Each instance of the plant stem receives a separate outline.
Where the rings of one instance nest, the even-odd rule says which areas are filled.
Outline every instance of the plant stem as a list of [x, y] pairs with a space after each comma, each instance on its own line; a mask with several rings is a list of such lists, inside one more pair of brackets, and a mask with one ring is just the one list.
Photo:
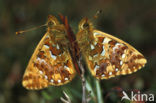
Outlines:
[[95, 91], [94, 93], [93, 88], [89, 82], [89, 81], [86, 80], [86, 87], [87, 91], [90, 91], [90, 96], [94, 99], [92, 100], [96, 103], [97, 101]]
[[86, 96], [86, 81], [84, 76], [85, 72], [85, 71], [82, 64], [81, 63], [81, 56], [78, 62], [79, 66], [81, 70], [81, 74], [82, 88], [82, 103], [87, 103]]
[[103, 99], [102, 98], [102, 94], [100, 84], [98, 80], [94, 81], [96, 82], [96, 86], [97, 96], [98, 103], [104, 103]]

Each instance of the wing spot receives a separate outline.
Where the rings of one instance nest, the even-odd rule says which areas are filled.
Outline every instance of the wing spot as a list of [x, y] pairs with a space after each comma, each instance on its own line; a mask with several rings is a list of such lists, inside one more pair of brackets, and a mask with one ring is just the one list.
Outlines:
[[64, 68], [68, 70], [69, 72], [70, 70], [70, 68], [69, 67], [65, 65]]
[[124, 64], [123, 63], [122, 59], [120, 62], [120, 65]]
[[57, 43], [56, 48], [59, 49], [60, 49], [59, 45]]
[[94, 31], [94, 36], [100, 36], [102, 34], [95, 32]]
[[94, 42], [94, 45], [98, 44], [96, 43], [98, 42]]
[[63, 79], [67, 81], [69, 79], [67, 77]]
[[105, 50], [103, 45], [103, 50], [101, 54], [103, 57], [105, 54]]
[[115, 46], [122, 45], [121, 43], [116, 43]]
[[112, 75], [112, 72], [109, 72], [109, 75]]
[[47, 39], [50, 37], [47, 35], [46, 38]]
[[40, 70], [39, 73], [42, 74], [44, 73]]
[[92, 58], [93, 57], [89, 56], [89, 60], [92, 60]]
[[91, 50], [95, 49], [94, 45], [91, 44], [90, 47], [91, 45]]
[[38, 56], [37, 59], [41, 64], [42, 62], [45, 63], [47, 62], [43, 59], [40, 59]]
[[105, 44], [106, 42], [106, 44], [110, 41], [112, 40], [110, 39], [105, 37], [102, 43]]
[[58, 83], [61, 83], [61, 80], [58, 80]]
[[92, 57], [97, 57], [99, 55], [97, 54], [96, 54]]
[[54, 55], [53, 55], [51, 51], [49, 51], [51, 56], [54, 60], [56, 60], [56, 56]]
[[52, 79], [49, 81], [52, 83], [55, 81]]
[[45, 47], [45, 48], [49, 49], [49, 46], [48, 45], [44, 45]]
[[44, 79], [48, 79], [48, 76], [47, 75], [43, 76], [46, 78]]
[[97, 64], [94, 68], [94, 72], [98, 71], [96, 70], [100, 68], [99, 67]]
[[122, 54], [122, 58], [125, 58], [127, 56], [124, 54]]
[[117, 68], [115, 69], [116, 73], [119, 69]]
[[100, 75], [103, 77], [105, 77], [105, 74]]
[[118, 46], [123, 44], [119, 43], [116, 43], [114, 47], [113, 48], [113, 52], [116, 52], [114, 51], [120, 47]]

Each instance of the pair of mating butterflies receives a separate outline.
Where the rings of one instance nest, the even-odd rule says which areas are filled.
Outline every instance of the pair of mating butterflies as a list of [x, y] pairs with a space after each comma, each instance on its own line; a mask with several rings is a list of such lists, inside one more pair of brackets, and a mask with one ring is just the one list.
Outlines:
[[[133, 73], [142, 68], [146, 63], [147, 62], [143, 55], [130, 45], [127, 43], [115, 37], [103, 32], [94, 29], [92, 23], [86, 18], [84, 18], [80, 21], [79, 26], [79, 30], [77, 34], [76, 35], [76, 42], [77, 42], [81, 52], [91, 73], [95, 78], [100, 79], [108, 79], [112, 77], [114, 77], [118, 75], [124, 75]], [[22, 83], [25, 88], [28, 89], [40, 89], [45, 88], [51, 85], [57, 86], [65, 84], [69, 82], [73, 79], [76, 74], [76, 72], [75, 68], [69, 48], [69, 38], [67, 38], [67, 30], [63, 24], [60, 24], [56, 17], [50, 15], [48, 18], [47, 27], [47, 31], [37, 46], [31, 58], [24, 74]]]

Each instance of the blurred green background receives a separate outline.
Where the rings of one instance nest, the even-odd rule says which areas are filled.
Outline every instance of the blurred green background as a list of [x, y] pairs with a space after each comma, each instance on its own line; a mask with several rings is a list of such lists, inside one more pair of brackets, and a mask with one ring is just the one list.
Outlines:
[[[29, 32], [23, 34], [18, 36], [14, 34], [16, 31], [30, 28], [41, 25], [45, 23], [49, 14], [55, 15], [57, 18], [59, 13], [68, 16], [69, 22], [75, 34], [77, 31], [79, 21], [84, 17], [92, 18], [96, 11], [100, 9], [103, 11], [94, 23], [95, 27], [99, 30], [106, 32], [115, 36], [129, 43], [142, 53], [146, 57], [148, 62], [145, 67], [137, 72], [130, 75], [116, 77], [108, 80], [104, 80], [100, 81], [101, 91], [102, 97], [105, 103], [111, 102], [116, 103], [121, 103], [121, 97], [118, 93], [124, 90], [129, 93], [132, 90], [139, 90], [143, 93], [152, 93], [156, 95], [156, 29], [156, 0], [56, 0], [0, 0], [0, 48], [0, 103], [61, 103], [59, 98], [64, 97], [62, 91], [66, 91], [70, 97], [73, 103], [80, 103], [82, 94], [81, 87], [81, 79], [77, 76], [73, 81], [66, 85], [59, 87], [54, 87], [52, 86], [43, 90], [37, 91], [29, 91], [22, 87], [21, 83], [23, 74], [25, 69], [32, 54], [36, 46], [46, 31], [45, 27]], [[86, 78], [96, 94], [96, 86], [95, 79], [86, 72]], [[94, 103], [95, 101], [91, 99], [90, 103]]]

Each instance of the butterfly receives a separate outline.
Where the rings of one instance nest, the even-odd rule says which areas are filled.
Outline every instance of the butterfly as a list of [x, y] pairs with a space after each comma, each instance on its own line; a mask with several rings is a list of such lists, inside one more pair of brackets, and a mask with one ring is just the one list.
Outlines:
[[33, 89], [35, 90], [45, 88], [51, 85], [57, 86], [65, 84], [71, 81], [74, 77], [76, 73], [72, 60], [72, 58], [68, 48], [68, 40], [66, 34], [67, 32], [63, 24], [60, 24], [56, 17], [49, 15], [47, 23], [47, 31], [37, 46], [29, 62], [23, 77], [22, 85], [27, 89]]
[[[71, 38], [68, 37], [68, 31], [64, 24], [60, 24], [56, 17], [49, 15], [47, 23], [47, 31], [37, 46], [29, 62], [23, 77], [23, 81], [22, 82], [23, 86], [27, 89], [31, 89], [36, 90], [45, 88], [51, 85], [58, 86], [63, 85], [71, 81], [75, 77], [76, 73], [75, 67], [76, 67], [72, 57], [77, 55], [76, 54], [75, 52], [73, 56], [71, 52], [70, 40]], [[127, 43], [115, 37], [108, 34], [95, 29], [94, 28], [92, 22], [86, 18], [83, 18], [80, 22], [78, 28], [79, 26], [79, 30], [76, 36], [76, 41], [81, 52], [86, 62], [88, 68], [93, 76], [98, 79], [106, 79], [120, 75], [130, 74], [137, 71], [138, 70], [142, 68], [146, 63], [147, 62], [143, 55], [139, 52], [133, 47]]]
[[84, 18], [80, 21], [79, 26], [79, 31], [76, 35], [76, 38], [79, 45], [80, 51], [82, 51], [82, 54], [91, 73], [95, 78], [100, 79], [108, 79], [112, 77], [114, 77], [118, 75], [124, 75], [133, 73], [140, 69], [145, 65], [147, 61], [142, 54], [133, 47], [127, 43], [118, 38], [115, 37], [111, 35], [98, 30], [94, 29], [92, 22], [86, 18]]

